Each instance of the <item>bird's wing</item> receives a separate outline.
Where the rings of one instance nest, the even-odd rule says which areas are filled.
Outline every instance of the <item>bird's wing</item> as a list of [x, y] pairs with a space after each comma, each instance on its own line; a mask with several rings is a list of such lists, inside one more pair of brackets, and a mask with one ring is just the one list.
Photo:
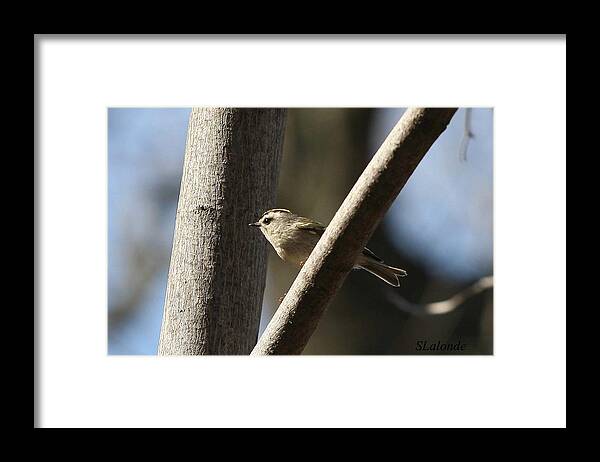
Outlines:
[[383, 260], [367, 248], [365, 247], [363, 250], [363, 255], [370, 257], [374, 259], [379, 262], [383, 262]]
[[[299, 217], [300, 221], [294, 225], [299, 229], [305, 230], [319, 236], [322, 236], [326, 228], [323, 224], [303, 217]], [[383, 260], [367, 248], [365, 247], [362, 253], [366, 256], [371, 258], [379, 262], [383, 262]]]
[[309, 219], [300, 217], [301, 219], [294, 225], [299, 229], [307, 231], [318, 236], [322, 236], [326, 228], [323, 224]]

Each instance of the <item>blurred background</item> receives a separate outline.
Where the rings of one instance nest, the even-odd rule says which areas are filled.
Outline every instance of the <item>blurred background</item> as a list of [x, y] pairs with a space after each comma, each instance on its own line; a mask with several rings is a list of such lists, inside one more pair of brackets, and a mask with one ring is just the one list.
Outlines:
[[[352, 271], [323, 317], [303, 354], [493, 354], [493, 293], [490, 287], [493, 270], [493, 112], [490, 108], [459, 109], [446, 130], [428, 152], [388, 212], [367, 246], [387, 263], [409, 271], [400, 288], [393, 288], [363, 271]], [[108, 233], [108, 354], [154, 355], [157, 351], [190, 109], [114, 109], [108, 111], [109, 228]], [[401, 108], [303, 109], [289, 109], [276, 206], [328, 223], [368, 162], [405, 110]], [[293, 266], [283, 263], [269, 246], [269, 265], [260, 330], [261, 334], [297, 273]], [[461, 351], [422, 350], [416, 347], [423, 340], [429, 345], [461, 342], [466, 347]], [[466, 137], [467, 126], [474, 137]]]

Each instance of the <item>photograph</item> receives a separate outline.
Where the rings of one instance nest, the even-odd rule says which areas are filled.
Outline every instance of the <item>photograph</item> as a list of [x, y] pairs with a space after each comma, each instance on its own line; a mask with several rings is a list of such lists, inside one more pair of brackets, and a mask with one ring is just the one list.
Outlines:
[[566, 34], [535, 35], [385, 34], [126, 34], [34, 35], [34, 428], [205, 429], [357, 429], [566, 428]]
[[107, 109], [108, 185], [108, 355], [494, 355], [493, 253], [493, 163], [494, 111], [492, 107], [443, 108], [371, 107], [111, 107]]

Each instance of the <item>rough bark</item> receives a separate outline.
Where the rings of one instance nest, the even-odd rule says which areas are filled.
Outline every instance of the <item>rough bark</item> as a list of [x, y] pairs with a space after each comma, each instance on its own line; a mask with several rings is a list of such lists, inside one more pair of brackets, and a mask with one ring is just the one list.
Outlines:
[[286, 110], [282, 109], [236, 109], [198, 108], [191, 111], [183, 170], [158, 353], [167, 355], [249, 354], [256, 342], [260, 318], [266, 271], [267, 242], [247, 226], [263, 211], [274, 206], [283, 140]]
[[325, 309], [352, 268], [355, 260], [389, 207], [430, 147], [445, 129], [457, 109], [453, 108], [423, 109], [425, 108], [408, 109], [401, 119], [388, 136], [346, 198], [289, 290], [253, 351], [252, 355], [279, 354], [300, 354], [314, 331]]

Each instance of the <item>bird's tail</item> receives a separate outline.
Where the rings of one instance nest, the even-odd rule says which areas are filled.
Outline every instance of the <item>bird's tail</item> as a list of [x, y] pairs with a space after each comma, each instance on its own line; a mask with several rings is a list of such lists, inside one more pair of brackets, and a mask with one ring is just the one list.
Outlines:
[[407, 276], [407, 272], [405, 270], [387, 265], [387, 264], [370, 259], [364, 259], [360, 264], [359, 268], [361, 268], [376, 276], [392, 286], [396, 287], [400, 286], [399, 278]]

